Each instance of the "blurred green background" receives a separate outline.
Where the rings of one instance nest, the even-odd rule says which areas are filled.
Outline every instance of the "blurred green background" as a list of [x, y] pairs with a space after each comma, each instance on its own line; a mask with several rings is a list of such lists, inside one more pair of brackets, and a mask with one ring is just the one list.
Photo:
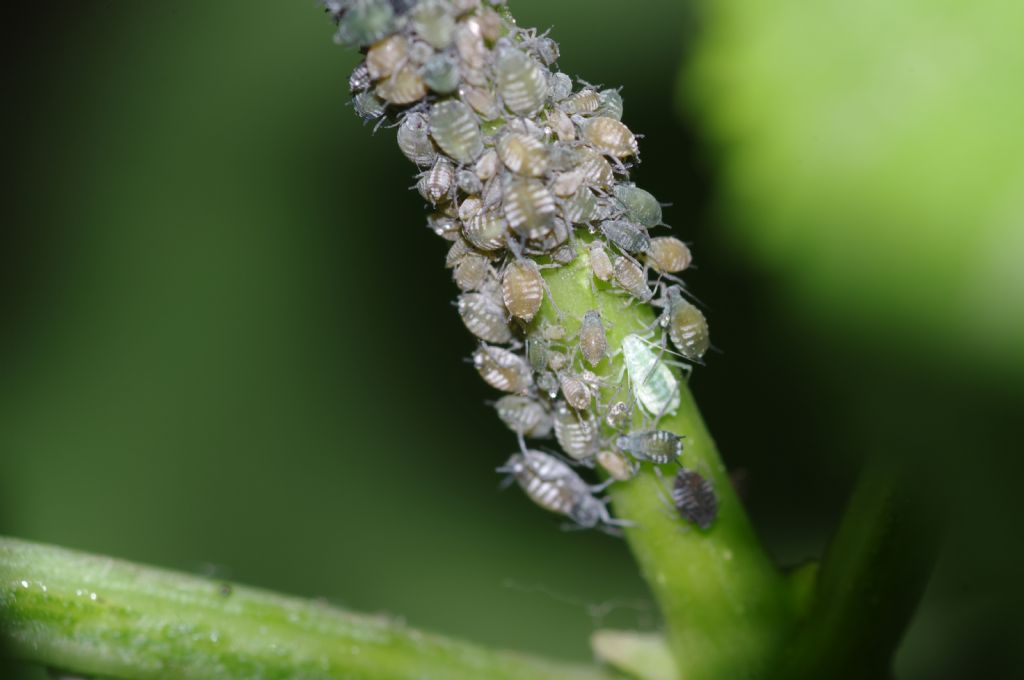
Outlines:
[[[588, 659], [587, 635], [597, 626], [656, 628], [657, 616], [622, 542], [596, 533], [566, 533], [513, 489], [500, 493], [494, 469], [515, 446], [484, 401], [494, 397], [463, 360], [473, 345], [449, 303], [456, 291], [442, 265], [445, 245], [424, 227], [424, 208], [390, 130], [362, 126], [350, 109], [345, 83], [357, 56], [331, 44], [332, 25], [311, 2], [127, 2], [49, 4], [20, 10], [9, 41], [7, 228], [3, 246], [0, 423], [0, 532], [238, 581], [404, 618], [413, 626], [569, 659]], [[1021, 407], [1024, 402], [1024, 207], [1021, 61], [1010, 4], [904, 3], [715, 3], [701, 13], [683, 2], [516, 1], [511, 6], [523, 26], [554, 27], [566, 72], [624, 89], [627, 124], [646, 137], [636, 180], [670, 204], [665, 217], [694, 248], [697, 265], [687, 282], [706, 307], [717, 349], [691, 383], [729, 465], [742, 472], [749, 509], [770, 550], [786, 565], [821, 553], [866, 452], [905, 457], [953, 518], [951, 537], [896, 663], [900, 678], [1013, 677], [1023, 669], [1021, 607]]]

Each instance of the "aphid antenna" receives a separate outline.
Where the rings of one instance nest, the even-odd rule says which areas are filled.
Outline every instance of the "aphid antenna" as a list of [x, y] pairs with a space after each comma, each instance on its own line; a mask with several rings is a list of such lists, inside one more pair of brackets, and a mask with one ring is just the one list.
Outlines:
[[515, 432], [517, 439], [521, 452], [525, 455], [528, 450], [526, 443], [525, 438], [522, 432]]

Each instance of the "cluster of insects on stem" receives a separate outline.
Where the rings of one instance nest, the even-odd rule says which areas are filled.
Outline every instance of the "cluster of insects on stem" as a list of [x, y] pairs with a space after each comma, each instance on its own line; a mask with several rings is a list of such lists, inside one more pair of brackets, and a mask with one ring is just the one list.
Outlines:
[[[658, 428], [658, 420], [680, 408], [680, 383], [668, 357], [675, 354], [689, 365], [700, 360], [709, 347], [707, 324], [700, 310], [685, 298], [679, 274], [691, 264], [689, 247], [673, 236], [651, 236], [648, 231], [663, 225], [661, 204], [649, 193], [629, 181], [629, 169], [638, 159], [638, 137], [622, 122], [623, 100], [618, 90], [595, 87], [558, 71], [559, 46], [545, 34], [516, 26], [503, 0], [327, 0], [324, 4], [337, 23], [337, 42], [360, 48], [365, 57], [348, 80], [356, 111], [365, 120], [396, 127], [399, 150], [420, 169], [415, 187], [433, 210], [427, 225], [450, 244], [445, 261], [460, 291], [455, 305], [465, 326], [480, 341], [471, 362], [487, 385], [506, 394], [494, 403], [498, 416], [518, 438], [519, 448], [500, 469], [541, 507], [569, 518], [577, 526], [609, 528], [629, 524], [611, 516], [601, 493], [612, 483], [630, 479], [643, 462], [658, 466], [681, 463], [685, 443], [680, 435]], [[617, 292], [633, 304], [659, 307], [657, 324], [646, 334], [630, 333], [612, 348], [601, 309], [587, 310], [579, 319], [567, 319], [550, 294], [541, 270], [566, 266], [586, 257], [594, 287]], [[711, 484], [695, 471], [679, 467], [671, 501], [684, 518], [706, 529], [715, 518], [716, 500]], [[587, 482], [578, 469], [600, 467], [607, 477], [600, 485]], [[527, 441], [554, 437], [561, 452], [532, 448]], [[621, 358], [622, 376], [599, 373]], [[546, 299], [558, 321], [538, 318]]]

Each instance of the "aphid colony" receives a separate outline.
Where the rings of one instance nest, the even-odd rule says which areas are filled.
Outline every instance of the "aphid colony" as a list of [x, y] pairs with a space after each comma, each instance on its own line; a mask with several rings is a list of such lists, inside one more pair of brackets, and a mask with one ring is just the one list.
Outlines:
[[[680, 436], [657, 428], [657, 420], [678, 410], [681, 386], [667, 359], [670, 354], [697, 363], [709, 347], [707, 325], [701, 312], [684, 298], [677, 274], [690, 266], [690, 250], [674, 236], [651, 236], [649, 230], [662, 224], [662, 207], [650, 193], [629, 182], [628, 169], [638, 158], [637, 136], [622, 122], [623, 102], [618, 90], [578, 84], [556, 69], [559, 45], [545, 35], [517, 27], [501, 0], [326, 0], [325, 5], [337, 23], [337, 42], [360, 48], [365, 58], [348, 79], [357, 113], [365, 120], [395, 127], [400, 151], [420, 169], [415, 188], [434, 209], [427, 226], [450, 243], [446, 263], [460, 292], [455, 304], [465, 327], [480, 341], [471, 362], [488, 386], [506, 394], [494, 403], [499, 417], [517, 436], [520, 449], [498, 470], [511, 476], [534, 502], [585, 527], [617, 524], [598, 495], [608, 484], [631, 478], [641, 461], [660, 466], [680, 462], [684, 444]], [[568, 265], [585, 256], [594, 280], [637, 303], [660, 306], [661, 341], [632, 333], [616, 348], [610, 347], [600, 310], [586, 311], [571, 334], [560, 325], [536, 318], [548, 293], [541, 268]], [[682, 470], [672, 500], [683, 517], [706, 529], [714, 518], [714, 490], [697, 474]], [[620, 385], [592, 372], [619, 356], [626, 375]], [[589, 485], [575, 468], [596, 466], [607, 472], [607, 483]], [[528, 447], [526, 439], [556, 439], [561, 455]]]

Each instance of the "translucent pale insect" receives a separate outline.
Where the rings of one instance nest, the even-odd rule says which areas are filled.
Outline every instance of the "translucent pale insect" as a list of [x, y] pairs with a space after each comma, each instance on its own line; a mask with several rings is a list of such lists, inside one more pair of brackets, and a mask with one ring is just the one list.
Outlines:
[[466, 81], [475, 85], [482, 85], [486, 83], [487, 79], [485, 71], [488, 53], [485, 45], [479, 20], [473, 16], [457, 24], [455, 35], [455, 41], [456, 49], [460, 59], [462, 72]]
[[495, 408], [499, 417], [506, 426], [514, 432], [525, 437], [538, 438], [547, 437], [551, 431], [553, 423], [551, 415], [542, 403], [536, 399], [528, 397], [515, 395], [510, 395], [500, 398], [495, 404]]
[[611, 518], [604, 503], [593, 495], [593, 491], [580, 476], [565, 463], [551, 455], [536, 450], [529, 450], [511, 456], [505, 465], [497, 470], [503, 473], [511, 474], [530, 499], [542, 508], [567, 517], [582, 527], [592, 528], [602, 523], [608, 525], [620, 525], [625, 523]]
[[498, 141], [496, 148], [499, 157], [508, 169], [515, 173], [532, 177], [541, 177], [547, 170], [548, 166], [547, 147], [540, 140], [522, 133], [509, 133], [502, 136]]
[[427, 87], [417, 68], [409, 63], [402, 66], [388, 78], [380, 83], [376, 89], [377, 95], [387, 102], [397, 105], [406, 105], [420, 100], [427, 95]]
[[540, 180], [520, 178], [507, 176], [503, 186], [503, 209], [511, 227], [524, 236], [531, 239], [539, 239], [546, 235], [551, 229], [556, 210], [555, 197]]
[[418, 166], [431, 166], [438, 155], [429, 135], [429, 122], [423, 113], [413, 112], [405, 115], [399, 127], [397, 134], [398, 145], [403, 154]]
[[647, 254], [647, 263], [657, 271], [663, 273], [677, 273], [683, 271], [690, 265], [692, 257], [689, 249], [686, 244], [674, 237], [668, 236], [652, 238]]
[[555, 436], [562, 449], [567, 455], [576, 460], [587, 460], [596, 453], [600, 440], [598, 426], [591, 416], [578, 413], [572, 409], [564, 401], [557, 401], [554, 408], [554, 426]]
[[600, 200], [587, 187], [580, 187], [573, 196], [565, 200], [562, 206], [562, 213], [565, 220], [571, 224], [589, 223], [597, 220], [604, 216], [605, 212], [602, 208]]
[[635, 475], [635, 469], [626, 456], [617, 451], [608, 449], [600, 451], [596, 455], [596, 462], [608, 473], [610, 477], [618, 481], [625, 481], [631, 478]]
[[425, 64], [422, 72], [424, 81], [431, 90], [440, 94], [448, 94], [454, 92], [458, 87], [460, 80], [460, 73], [458, 63], [447, 54], [435, 54]]
[[552, 191], [558, 196], [563, 198], [571, 196], [579, 189], [583, 179], [583, 175], [581, 171], [577, 170], [561, 173], [556, 176], [552, 185]]
[[621, 348], [623, 360], [633, 395], [642, 408], [650, 415], [654, 417], [673, 414], [678, 410], [680, 402], [680, 384], [669, 368], [658, 356], [659, 348], [655, 347], [636, 334], [629, 334], [623, 339]]
[[557, 102], [563, 100], [571, 94], [572, 90], [572, 81], [570, 77], [564, 73], [560, 72], [555, 72], [550, 77], [548, 83], [549, 90], [548, 95], [551, 100]]
[[532, 374], [528, 365], [522, 357], [507, 349], [482, 344], [473, 355], [473, 364], [483, 379], [492, 387], [501, 391], [512, 393], [526, 393], [532, 384]]
[[435, 104], [430, 111], [430, 127], [431, 135], [440, 148], [459, 164], [468, 164], [477, 159], [483, 151], [483, 138], [478, 124], [473, 114], [465, 103], [454, 100], [447, 100]]
[[526, 353], [527, 359], [532, 369], [536, 372], [542, 372], [548, 369], [548, 342], [536, 334], [532, 334], [526, 340]]
[[382, 0], [373, 0], [354, 4], [348, 7], [338, 18], [338, 27], [334, 39], [340, 44], [348, 46], [366, 46], [383, 37], [393, 30], [394, 24], [394, 12], [390, 3]]
[[579, 334], [579, 347], [588, 363], [593, 367], [607, 355], [608, 345], [605, 331], [599, 310], [590, 310], [585, 313], [581, 323]]
[[628, 453], [638, 460], [651, 462], [657, 464], [667, 464], [675, 461], [682, 455], [683, 449], [682, 437], [665, 430], [648, 430], [621, 435], [616, 440], [615, 445], [617, 449]]
[[693, 361], [699, 361], [710, 347], [709, 332], [705, 317], [697, 307], [683, 298], [678, 288], [672, 286], [668, 291], [668, 304], [663, 321], [672, 342], [680, 353], [687, 359]]
[[386, 103], [371, 92], [365, 91], [355, 95], [353, 99], [353, 104], [356, 112], [363, 120], [370, 120], [379, 118], [385, 114], [386, 110]]
[[500, 168], [500, 160], [497, 155], [497, 152], [492, 149], [484, 153], [477, 162], [474, 168], [476, 175], [483, 181], [489, 180], [495, 176]]
[[560, 107], [568, 114], [589, 114], [595, 112], [600, 105], [600, 96], [595, 90], [587, 88], [573, 94], [568, 97], [561, 103]]
[[623, 100], [618, 90], [614, 89], [606, 89], [599, 92], [600, 99], [600, 103], [595, 113], [598, 115], [621, 120], [623, 113]]
[[559, 109], [553, 109], [548, 114], [547, 121], [561, 142], [570, 142], [576, 140], [576, 130], [575, 126], [567, 114]]
[[365, 90], [369, 87], [371, 80], [368, 69], [364, 60], [355, 68], [349, 78], [349, 87], [351, 94]]
[[540, 60], [540, 61], [549, 66], [555, 63], [558, 59], [560, 55], [560, 51], [557, 42], [547, 37], [541, 37], [536, 40], [532, 47], [534, 52]]
[[482, 210], [463, 225], [463, 231], [465, 238], [475, 247], [485, 251], [492, 251], [506, 246], [505, 236], [508, 230], [508, 221], [501, 215], [493, 211]]
[[592, 393], [587, 383], [578, 376], [566, 371], [558, 374], [560, 388], [567, 403], [577, 410], [581, 411], [585, 410], [589, 407], [592, 400]]
[[651, 228], [661, 223], [663, 214], [661, 206], [652, 194], [634, 185], [620, 184], [613, 189], [615, 197], [623, 208], [624, 214], [632, 221], [644, 227]]
[[448, 159], [443, 157], [438, 157], [433, 167], [422, 176], [416, 186], [423, 197], [435, 205], [448, 195], [454, 184], [454, 167]]
[[583, 174], [584, 181], [588, 186], [599, 189], [604, 189], [610, 187], [614, 180], [613, 169], [607, 160], [599, 154], [588, 148], [583, 148], [578, 151], [577, 158], [578, 168]]
[[439, 50], [446, 49], [452, 42], [455, 30], [455, 21], [447, 4], [438, 0], [421, 0], [417, 5], [412, 16], [412, 26], [419, 36], [433, 47]]
[[493, 67], [497, 80], [498, 90], [507, 109], [516, 115], [527, 115], [535, 112], [543, 105], [547, 94], [547, 86], [548, 72], [540, 63], [519, 49], [505, 46], [498, 49], [494, 61]]
[[474, 254], [464, 256], [454, 268], [452, 276], [457, 286], [464, 291], [478, 290], [488, 278], [489, 270], [489, 265], [485, 256]]
[[599, 241], [593, 241], [588, 246], [588, 254], [590, 267], [595, 277], [602, 281], [610, 281], [613, 276], [614, 272], [612, 263], [603, 244]]
[[480, 339], [488, 342], [502, 344], [510, 342], [513, 337], [512, 332], [508, 324], [505, 311], [500, 302], [486, 293], [469, 293], [458, 297], [457, 308], [464, 324], [471, 333]]
[[610, 241], [626, 252], [633, 253], [641, 253], [646, 251], [650, 244], [650, 237], [642, 226], [626, 220], [619, 219], [603, 221], [600, 225], [601, 233]]
[[718, 508], [718, 502], [712, 485], [709, 481], [693, 470], [683, 468], [678, 471], [675, 479], [672, 492], [673, 503], [682, 518], [695, 524], [702, 529], [708, 529], [713, 523], [717, 516]]
[[585, 121], [582, 125], [582, 138], [603, 153], [621, 159], [636, 155], [638, 151], [638, 146], [635, 136], [625, 125], [616, 119], [604, 116], [599, 116]]
[[483, 87], [477, 87], [465, 85], [459, 89], [461, 98], [475, 111], [488, 121], [497, 118], [500, 114], [495, 96], [490, 90]]
[[514, 260], [507, 265], [502, 278], [502, 294], [505, 306], [512, 315], [527, 322], [531, 321], [542, 305], [544, 294], [544, 281], [535, 263], [530, 260]]
[[648, 287], [646, 275], [643, 270], [636, 262], [625, 256], [616, 257], [613, 266], [613, 273], [615, 281], [620, 287], [642, 302], [646, 302], [653, 297], [653, 291]]
[[394, 34], [375, 43], [368, 50], [365, 63], [369, 74], [374, 81], [391, 75], [394, 71], [408, 57], [408, 41], [403, 34]]
[[620, 400], [611, 404], [608, 409], [605, 416], [605, 422], [611, 427], [617, 429], [623, 429], [630, 423], [632, 415], [630, 407], [625, 402]]

